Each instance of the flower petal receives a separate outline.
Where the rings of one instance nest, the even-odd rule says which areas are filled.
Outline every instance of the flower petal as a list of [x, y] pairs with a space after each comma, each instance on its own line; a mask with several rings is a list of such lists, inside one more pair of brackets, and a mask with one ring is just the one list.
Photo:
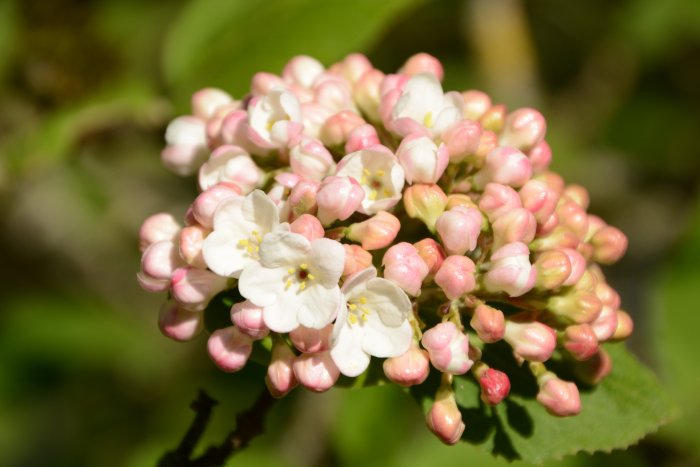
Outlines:
[[312, 270], [316, 273], [321, 284], [326, 287], [332, 287], [337, 285], [344, 268], [345, 256], [345, 250], [341, 243], [331, 239], [321, 238], [311, 243], [311, 251], [309, 257]]
[[337, 323], [336, 326], [340, 326], [337, 337], [334, 339], [330, 353], [331, 357], [341, 373], [347, 376], [352, 377], [358, 376], [368, 367], [370, 360], [370, 356], [362, 350], [362, 342], [363, 334], [360, 332], [356, 332], [344, 322], [342, 323]]
[[410, 300], [404, 291], [391, 281], [381, 278], [374, 278], [367, 281], [368, 303], [368, 307], [375, 311], [384, 325], [389, 326], [399, 326], [403, 321], [407, 319], [412, 308]]
[[218, 230], [209, 234], [204, 241], [202, 249], [204, 260], [207, 265], [212, 271], [221, 276], [228, 277], [238, 277], [243, 269], [247, 266], [254, 263], [256, 260], [248, 254], [247, 250], [237, 243], [243, 237], [235, 235], [231, 230]]
[[259, 253], [260, 259], [260, 263], [267, 268], [282, 268], [288, 265], [292, 265], [296, 266], [306, 261], [306, 255], [310, 248], [310, 243], [304, 236], [284, 230], [278, 229], [265, 235], [261, 243]]
[[244, 218], [257, 225], [260, 229], [262, 234], [272, 231], [275, 226], [279, 223], [279, 216], [277, 208], [275, 204], [269, 196], [260, 190], [255, 190], [246, 196], [242, 206], [242, 213]]
[[299, 292], [299, 298], [302, 304], [298, 312], [298, 320], [300, 324], [306, 327], [317, 329], [321, 329], [333, 321], [337, 314], [342, 302], [340, 290], [338, 286], [331, 288], [327, 288], [320, 284], [314, 284], [302, 292]]
[[247, 267], [241, 272], [238, 286], [241, 295], [256, 305], [262, 307], [267, 307], [279, 301], [279, 297], [284, 291], [286, 271], [282, 269], [272, 269], [266, 268], [258, 263], [253, 263]]
[[285, 300], [279, 300], [263, 308], [263, 319], [266, 326], [273, 331], [283, 333], [289, 332], [295, 329], [299, 326], [298, 315], [298, 310], [301, 305], [296, 299], [285, 297]]
[[397, 327], [386, 326], [380, 319], [372, 315], [368, 316], [368, 320], [365, 324], [364, 337], [362, 341], [362, 349], [370, 355], [382, 358], [395, 357], [403, 354], [408, 350], [413, 336], [413, 332], [409, 322], [405, 320]]

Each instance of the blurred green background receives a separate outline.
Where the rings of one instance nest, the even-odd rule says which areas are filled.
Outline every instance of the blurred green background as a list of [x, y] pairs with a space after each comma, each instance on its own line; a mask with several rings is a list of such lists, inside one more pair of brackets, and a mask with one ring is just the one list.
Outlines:
[[[255, 70], [278, 72], [293, 54], [308, 53], [329, 64], [354, 51], [365, 52], [380, 70], [395, 71], [408, 56], [424, 50], [442, 60], [446, 68], [445, 89], [483, 89], [510, 108], [533, 105], [548, 118], [548, 137], [554, 153], [553, 168], [591, 191], [591, 210], [628, 234], [631, 246], [624, 260], [606, 271], [638, 325], [629, 347], [656, 372], [683, 411], [683, 417], [626, 451], [571, 457], [555, 465], [700, 466], [700, 374], [698, 370], [700, 315], [700, 144], [700, 2], [693, 0], [591, 0], [583, 2], [492, 0], [275, 1], [0, 0], [0, 259], [0, 466], [149, 466], [177, 443], [193, 417], [187, 406], [201, 387], [221, 402], [204, 441], [218, 441], [233, 426], [235, 414], [251, 403], [260, 387], [261, 369], [230, 375], [217, 371], [206, 355], [205, 338], [179, 345], [161, 336], [156, 325], [160, 297], [142, 292], [134, 279], [139, 266], [137, 231], [144, 217], [162, 210], [180, 216], [195, 193], [195, 184], [168, 173], [158, 161], [166, 124], [174, 116], [187, 112], [190, 94], [203, 86], [220, 86], [241, 98]], [[230, 462], [233, 466], [417, 466], [506, 465], [471, 445], [444, 447], [425, 430], [419, 408], [400, 390], [385, 387], [359, 391], [339, 390], [316, 396], [298, 389], [273, 409], [266, 434]]]

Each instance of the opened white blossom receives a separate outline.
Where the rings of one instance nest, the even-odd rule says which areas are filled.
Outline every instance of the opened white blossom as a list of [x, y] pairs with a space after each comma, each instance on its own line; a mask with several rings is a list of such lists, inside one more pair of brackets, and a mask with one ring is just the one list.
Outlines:
[[263, 308], [263, 317], [266, 325], [272, 330], [278, 332], [289, 332], [301, 325], [311, 328], [320, 329], [332, 322], [341, 306], [341, 295], [338, 283], [343, 270], [345, 251], [340, 243], [326, 238], [310, 241], [304, 236], [290, 232], [279, 231], [267, 234], [263, 239], [259, 251], [259, 261], [246, 267], [240, 275], [239, 284], [240, 293], [251, 302]]
[[[252, 77], [250, 90], [236, 97], [210, 87], [194, 94], [191, 115], [178, 117], [167, 127], [163, 163], [180, 175], [196, 175], [199, 192], [180, 220], [164, 212], [146, 219], [138, 237], [143, 260], [136, 278], [145, 290], [166, 296], [158, 325], [165, 336], [178, 341], [190, 340], [205, 329], [211, 333], [207, 346], [215, 364], [228, 373], [259, 363], [267, 364], [266, 384], [273, 397], [282, 397], [298, 385], [317, 393], [339, 385], [361, 386], [381, 379], [406, 386], [439, 384], [428, 404], [427, 426], [446, 444], [464, 439], [462, 415], [480, 410], [478, 399], [494, 406], [509, 396], [511, 371], [530, 372], [541, 388], [536, 398], [555, 417], [578, 414], [577, 383], [598, 384], [613, 368], [603, 343], [625, 339], [634, 329], [630, 315], [620, 309], [620, 296], [608, 285], [601, 266], [617, 261], [627, 249], [627, 239], [619, 230], [587, 211], [591, 200], [584, 187], [568, 184], [548, 167], [552, 156], [543, 115], [532, 109], [509, 109], [479, 90], [443, 91], [443, 64], [426, 53], [410, 57], [397, 73], [383, 73], [361, 54], [352, 54], [336, 64], [324, 64], [312, 57], [296, 56], [278, 74], [259, 72]], [[455, 384], [466, 385], [466, 378], [473, 378], [481, 398], [455, 397]], [[564, 382], [552, 372], [560, 369], [578, 379]]]
[[388, 210], [392, 208], [399, 202], [404, 184], [404, 171], [395, 155], [387, 147], [380, 147], [364, 149], [347, 155], [338, 163], [336, 176], [349, 176], [358, 181], [365, 192], [365, 196], [359, 209], [364, 214], [371, 215], [383, 210]]
[[279, 224], [279, 216], [277, 208], [272, 200], [259, 189], [244, 197], [223, 200], [214, 214], [213, 231], [204, 241], [203, 250], [203, 257], [208, 267], [220, 276], [238, 277], [244, 268], [258, 261], [260, 246], [264, 235], [276, 228]]
[[370, 361], [370, 355], [381, 358], [396, 357], [406, 352], [410, 345], [413, 333], [408, 318], [411, 308], [411, 303], [406, 293], [391, 281], [377, 277], [376, 268], [368, 268], [347, 279], [342, 288], [345, 302], [335, 323], [330, 355], [342, 374], [355, 377], [365, 371]]

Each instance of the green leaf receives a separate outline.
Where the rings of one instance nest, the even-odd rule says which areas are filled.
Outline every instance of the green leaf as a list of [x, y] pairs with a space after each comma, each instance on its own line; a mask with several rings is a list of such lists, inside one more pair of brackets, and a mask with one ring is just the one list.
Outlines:
[[[549, 459], [557, 459], [583, 451], [590, 453], [626, 448], [677, 416], [677, 409], [660, 386], [654, 374], [640, 363], [620, 344], [606, 347], [614, 361], [613, 372], [597, 387], [581, 389], [582, 413], [574, 417], [560, 418], [549, 415], [536, 400], [537, 387], [534, 378], [523, 368], [518, 367], [510, 356], [506, 357], [506, 346], [492, 346], [491, 355], [484, 357], [496, 367], [507, 372], [511, 378], [512, 387], [510, 396], [496, 408], [485, 406], [479, 399], [480, 388], [471, 376], [456, 376], [454, 385], [457, 402], [461, 409], [463, 419], [467, 427], [462, 437], [463, 441], [480, 445], [494, 455], [511, 460], [520, 459], [526, 462], [539, 463]], [[439, 381], [435, 379], [426, 383], [423, 388], [412, 389], [413, 396], [418, 399], [426, 412], [429, 408]], [[498, 354], [494, 356], [493, 347]]]
[[507, 368], [512, 382], [511, 395], [500, 405], [492, 409], [479, 402], [479, 385], [470, 377], [455, 377], [455, 390], [458, 403], [463, 409], [463, 416], [467, 426], [463, 438], [467, 441], [481, 444], [495, 455], [500, 455], [508, 459], [521, 459], [527, 462], [539, 463], [548, 459], [556, 459], [582, 451], [591, 453], [626, 448], [677, 416], [676, 408], [660, 386], [654, 374], [642, 365], [619, 343], [607, 347], [614, 363], [613, 372], [599, 385], [592, 388], [581, 388], [582, 412], [576, 417], [560, 418], [549, 415], [535, 399], [537, 390], [534, 378], [523, 369]]
[[163, 57], [163, 67], [166, 80], [175, 89], [188, 95], [195, 89], [207, 86], [219, 86], [239, 96], [246, 92], [252, 75], [259, 71], [279, 72], [288, 60], [298, 54], [311, 55], [327, 64], [349, 53], [366, 49], [383, 31], [388, 23], [409, 7], [419, 4], [421, 0], [387, 0], [380, 2], [365, 0], [346, 2], [331, 0], [280, 0], [261, 2], [232, 2], [224, 0], [192, 1], [183, 8], [167, 37]]

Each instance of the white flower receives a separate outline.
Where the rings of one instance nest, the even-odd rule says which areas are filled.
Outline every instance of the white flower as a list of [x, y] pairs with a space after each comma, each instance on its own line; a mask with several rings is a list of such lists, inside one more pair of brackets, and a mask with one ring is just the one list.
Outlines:
[[276, 332], [289, 332], [301, 325], [309, 328], [320, 329], [331, 323], [336, 316], [342, 301], [340, 289], [338, 283], [344, 267], [345, 250], [339, 242], [324, 238], [317, 239], [311, 242], [305, 236], [287, 231], [278, 230], [264, 236], [259, 251], [259, 263], [251, 264], [242, 271], [239, 281], [239, 290], [242, 295], [256, 305], [263, 308], [263, 318], [267, 327]]
[[397, 159], [387, 148], [380, 147], [369, 149], [364, 149], [347, 155], [338, 163], [336, 176], [349, 176], [355, 178], [361, 185], [365, 193], [365, 197], [358, 211], [364, 214], [371, 215], [383, 210], [388, 210], [398, 203], [401, 198], [404, 184], [404, 171]]
[[263, 179], [264, 175], [262, 171], [255, 163], [245, 150], [237, 146], [229, 145], [225, 145], [218, 148], [213, 152], [208, 161], [200, 167], [198, 180], [201, 191], [205, 191], [209, 188], [221, 182], [232, 182], [239, 186], [245, 195], [249, 193], [260, 185]]
[[352, 377], [359, 375], [368, 367], [371, 356], [382, 358], [395, 357], [403, 354], [409, 349], [413, 334], [408, 318], [411, 308], [411, 303], [407, 295], [391, 281], [376, 277], [376, 269], [371, 267], [357, 273], [345, 282], [342, 291], [347, 304], [341, 308], [334, 326], [331, 350], [331, 356], [336, 365], [344, 375]]
[[248, 119], [249, 129], [248, 135], [253, 143], [262, 148], [270, 149], [286, 147], [290, 141], [300, 134], [303, 127], [300, 103], [296, 96], [290, 91], [280, 88], [274, 88], [267, 95], [253, 98], [248, 106], [249, 121]]
[[444, 94], [440, 83], [432, 73], [421, 73], [410, 78], [392, 110], [391, 130], [404, 137], [412, 132], [421, 130], [433, 137], [438, 136], [453, 126], [461, 120], [462, 114], [463, 99], [459, 93], [450, 93]]
[[258, 261], [260, 245], [264, 235], [270, 232], [279, 225], [278, 209], [272, 200], [261, 190], [256, 190], [245, 197], [238, 197], [227, 199], [221, 202], [214, 213], [213, 226], [213, 232], [204, 240], [203, 249], [204, 260], [208, 267], [217, 274], [223, 276], [238, 277], [243, 269]]

